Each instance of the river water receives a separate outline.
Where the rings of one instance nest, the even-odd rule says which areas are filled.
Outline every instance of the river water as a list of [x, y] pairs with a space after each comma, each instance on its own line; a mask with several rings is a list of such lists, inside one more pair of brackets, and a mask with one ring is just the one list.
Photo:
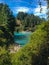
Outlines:
[[17, 33], [19, 32], [14, 32], [14, 42], [22, 46], [28, 43], [30, 39], [31, 32], [21, 32]]

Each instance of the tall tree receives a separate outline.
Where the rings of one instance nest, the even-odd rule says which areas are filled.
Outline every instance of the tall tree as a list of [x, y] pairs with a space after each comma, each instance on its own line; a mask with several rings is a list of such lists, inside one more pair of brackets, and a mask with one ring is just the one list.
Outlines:
[[9, 31], [13, 33], [15, 25], [16, 25], [15, 21], [15, 17], [14, 17], [12, 12], [9, 7], [5, 4], [0, 4], [1, 7], [2, 5], [2, 8], [0, 8], [1, 9], [0, 14], [1, 12], [0, 17], [0, 25], [6, 26], [9, 30]]
[[7, 45], [13, 42], [14, 38], [13, 40], [13, 35], [16, 23], [15, 21], [15, 17], [14, 17], [12, 12], [8, 6], [6, 5], [8, 4], [5, 4], [1, 3], [0, 6], [0, 29], [3, 33], [3, 36], [1, 37], [0, 38], [6, 38], [7, 41], [6, 42]]

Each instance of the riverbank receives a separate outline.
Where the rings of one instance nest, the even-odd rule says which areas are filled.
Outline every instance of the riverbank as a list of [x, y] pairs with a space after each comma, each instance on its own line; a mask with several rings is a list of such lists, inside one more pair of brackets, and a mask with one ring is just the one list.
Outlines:
[[19, 51], [20, 48], [21, 50], [21, 46], [18, 44], [14, 44], [16, 45], [10, 45], [9, 49], [8, 49], [10, 53], [15, 53]]
[[20, 48], [21, 50], [22, 46], [23, 46], [29, 42], [29, 38], [31, 33], [29, 30], [29, 32], [27, 31], [24, 31], [20, 32], [14, 32], [14, 40], [15, 44], [11, 45], [10, 45], [9, 49], [10, 53], [14, 53], [19, 51]]

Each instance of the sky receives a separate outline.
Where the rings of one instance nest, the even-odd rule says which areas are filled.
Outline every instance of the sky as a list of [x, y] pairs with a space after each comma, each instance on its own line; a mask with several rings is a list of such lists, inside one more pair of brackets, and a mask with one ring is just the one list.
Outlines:
[[46, 1], [43, 2], [43, 0], [40, 0], [42, 4], [42, 12], [40, 14], [40, 7], [38, 2], [40, 1], [38, 0], [0, 0], [0, 3], [6, 3], [13, 12], [13, 13], [15, 16], [19, 13], [17, 12], [22, 12], [32, 14], [45, 18], [46, 18], [47, 6]]

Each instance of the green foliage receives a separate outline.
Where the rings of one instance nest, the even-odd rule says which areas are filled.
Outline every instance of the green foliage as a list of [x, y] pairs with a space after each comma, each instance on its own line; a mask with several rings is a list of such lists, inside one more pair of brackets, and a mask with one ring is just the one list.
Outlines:
[[49, 50], [49, 31], [48, 33], [49, 29], [49, 21], [44, 23], [43, 23], [40, 25], [39, 25], [37, 30], [31, 34], [30, 42], [26, 45], [18, 52], [15, 54], [14, 53], [14, 57], [12, 54], [12, 64], [15, 65], [47, 65], [48, 64]]
[[4, 48], [6, 47], [0, 47], [0, 65], [12, 65], [10, 58], [9, 52]]
[[[41, 18], [32, 14], [22, 13], [24, 12], [19, 12], [17, 15], [16, 19], [19, 20], [20, 20], [21, 25], [20, 23], [18, 27], [21, 26], [22, 26], [23, 30], [34, 31], [36, 26], [37, 25], [41, 23], [43, 23], [41, 22], [46, 20], [43, 18]], [[19, 22], [19, 21], [18, 20], [18, 22]]]
[[4, 34], [2, 30], [0, 30], [0, 46], [3, 46], [5, 44], [6, 40], [7, 39], [3, 37]]
[[15, 18], [13, 15], [12, 11], [10, 9], [6, 4], [0, 3], [0, 46], [5, 46], [3, 45], [10, 46], [8, 45], [14, 42], [13, 37], [13, 35], [15, 28], [16, 25]]
[[[15, 21], [15, 17], [14, 17], [12, 12], [6, 4], [0, 4], [0, 10], [1, 8], [0, 14], [0, 25], [5, 26], [9, 31], [13, 33], [15, 25], [16, 25]], [[2, 6], [3, 7], [1, 7], [1, 6]]]
[[[16, 22], [15, 24], [15, 16], [14, 18], [13, 14], [9, 8], [6, 4], [0, 4], [0, 65], [49, 65], [49, 21], [41, 24], [41, 25], [38, 26], [36, 31], [32, 33], [30, 38], [30, 42], [26, 45], [18, 52], [14, 54], [10, 54], [12, 55], [10, 56], [8, 51], [6, 50], [4, 46], [6, 46], [7, 49], [9, 45], [9, 44], [13, 43], [13, 34]], [[25, 30], [27, 26], [28, 28], [26, 29], [31, 28], [32, 31], [34, 26], [35, 28], [35, 25], [37, 25], [41, 23], [43, 20], [44, 22], [44, 19], [40, 19], [39, 17], [33, 15], [29, 15], [26, 13], [19, 13], [19, 16], [18, 14], [17, 19], [20, 19], [22, 24], [24, 27]], [[48, 2], [49, 4], [49, 1], [47, 0]]]
[[24, 20], [25, 18], [28, 14], [23, 12], [19, 12], [17, 15], [17, 19], [20, 20]]
[[2, 46], [6, 45], [7, 49], [11, 43], [12, 45], [13, 43], [13, 37], [12, 33], [9, 32], [4, 26], [0, 26], [0, 46]]

